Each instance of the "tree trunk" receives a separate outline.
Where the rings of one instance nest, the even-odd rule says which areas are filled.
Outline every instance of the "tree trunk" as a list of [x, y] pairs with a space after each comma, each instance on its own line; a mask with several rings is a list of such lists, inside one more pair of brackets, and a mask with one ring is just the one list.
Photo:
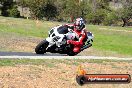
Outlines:
[[122, 19], [123, 23], [122, 27], [125, 27], [127, 23], [127, 19], [123, 18]]

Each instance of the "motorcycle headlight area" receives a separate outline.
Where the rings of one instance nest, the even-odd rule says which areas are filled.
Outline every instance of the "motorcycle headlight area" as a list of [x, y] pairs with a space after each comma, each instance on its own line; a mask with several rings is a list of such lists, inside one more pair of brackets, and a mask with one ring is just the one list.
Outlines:
[[61, 37], [59, 36], [55, 36], [53, 39], [54, 42], [58, 41]]
[[54, 31], [52, 28], [49, 32], [49, 36], [52, 35], [52, 34]]
[[50, 34], [51, 34], [55, 31], [53, 30], [54, 29], [50, 30]]

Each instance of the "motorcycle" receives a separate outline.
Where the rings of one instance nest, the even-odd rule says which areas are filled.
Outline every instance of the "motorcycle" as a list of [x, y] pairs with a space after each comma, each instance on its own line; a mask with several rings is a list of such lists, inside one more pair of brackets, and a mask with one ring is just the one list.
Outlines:
[[[36, 46], [35, 50], [36, 54], [43, 54], [47, 52], [54, 53], [66, 54], [70, 56], [73, 56], [79, 54], [74, 52], [73, 51], [74, 45], [70, 44], [67, 44], [67, 40], [76, 40], [78, 37], [76, 33], [73, 33], [75, 32], [71, 30], [66, 26], [61, 25], [59, 26], [58, 26], [51, 28], [50, 32], [49, 30], [49, 35], [46, 39], [42, 41]], [[90, 32], [87, 32], [87, 38], [85, 40], [84, 44], [81, 48], [81, 51], [83, 51], [83, 50], [88, 48], [92, 46], [93, 39], [94, 35]]]

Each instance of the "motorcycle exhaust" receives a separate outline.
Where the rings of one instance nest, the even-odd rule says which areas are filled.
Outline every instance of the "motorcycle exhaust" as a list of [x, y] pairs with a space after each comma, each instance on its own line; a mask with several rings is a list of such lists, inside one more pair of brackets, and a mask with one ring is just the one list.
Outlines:
[[83, 50], [88, 48], [92, 46], [92, 44], [88, 44], [86, 45], [80, 49], [82, 50], [80, 51], [84, 51]]

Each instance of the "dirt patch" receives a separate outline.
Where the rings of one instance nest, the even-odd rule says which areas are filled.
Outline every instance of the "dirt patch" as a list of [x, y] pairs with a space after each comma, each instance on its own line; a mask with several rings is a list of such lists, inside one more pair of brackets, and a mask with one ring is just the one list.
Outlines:
[[11, 34], [6, 34], [1, 37], [0, 38], [1, 43], [0, 44], [0, 48], [4, 48], [6, 50], [12, 51], [27, 52], [34, 52], [34, 50], [36, 46], [39, 42], [43, 40], [42, 38], [31, 37], [25, 36], [15, 35], [17, 34], [13, 35], [13, 33], [9, 33]]
[[[76, 83], [75, 78], [78, 65], [72, 64], [66, 64], [71, 61], [70, 60], [66, 61], [65, 59], [63, 62], [64, 63], [54, 62], [55, 66], [53, 67], [48, 67], [44, 65], [23, 65], [9, 66], [11, 67], [7, 66], [0, 67], [0, 88], [97, 88], [98, 85], [98, 88], [107, 88], [105, 87], [112, 88], [131, 88], [132, 84], [132, 83], [126, 84], [90, 84], [82, 86], [80, 86]], [[99, 73], [108, 74], [127, 74], [125, 73], [132, 75], [132, 63], [124, 62], [107, 62], [105, 61], [101, 64], [97, 62], [96, 63], [86, 62], [85, 63], [85, 59], [83, 62], [79, 62], [89, 74], [101, 74]], [[77, 61], [74, 62], [77, 63]]]

